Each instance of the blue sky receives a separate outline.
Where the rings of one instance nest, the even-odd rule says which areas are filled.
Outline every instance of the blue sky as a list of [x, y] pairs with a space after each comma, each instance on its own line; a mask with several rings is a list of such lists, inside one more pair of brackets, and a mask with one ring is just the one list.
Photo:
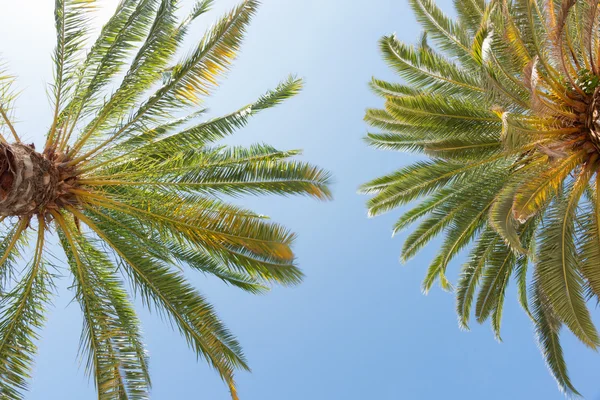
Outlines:
[[[473, 325], [470, 332], [459, 331], [454, 309], [454, 297], [436, 288], [427, 297], [420, 293], [420, 282], [437, 243], [431, 245], [405, 266], [398, 261], [403, 235], [391, 239], [391, 227], [399, 212], [368, 220], [364, 206], [366, 198], [355, 194], [359, 184], [415, 160], [411, 155], [376, 151], [366, 147], [361, 140], [367, 129], [362, 119], [365, 108], [381, 105], [379, 100], [368, 91], [367, 83], [372, 76], [395, 80], [378, 53], [377, 39], [393, 31], [406, 41], [416, 41], [420, 31], [405, 0], [266, 0], [249, 31], [241, 56], [215, 96], [207, 104], [215, 114], [233, 110], [257, 97], [292, 72], [306, 79], [306, 88], [298, 97], [256, 119], [228, 142], [247, 144], [263, 141], [282, 149], [304, 148], [304, 158], [330, 170], [335, 175], [334, 202], [320, 203], [304, 198], [245, 198], [237, 201], [290, 227], [300, 235], [295, 246], [299, 262], [307, 276], [303, 284], [294, 288], [275, 288], [269, 295], [254, 297], [195, 274], [192, 281], [214, 302], [218, 311], [243, 344], [254, 373], [241, 373], [238, 378], [241, 397], [247, 400], [276, 400], [527, 399], [563, 399], [546, 369], [533, 338], [531, 324], [518, 307], [514, 287], [507, 297], [502, 344], [496, 342], [488, 326]], [[18, 104], [19, 132], [40, 146], [49, 123], [49, 109], [44, 86], [52, 78], [50, 56], [54, 43], [52, 4], [47, 0], [28, 0], [4, 4], [0, 16], [1, 52], [19, 78], [18, 84], [24, 91]], [[73, 293], [68, 290], [69, 279], [63, 279], [42, 338], [29, 400], [93, 399], [94, 389], [78, 362], [77, 352], [81, 322], [79, 307], [70, 303]], [[203, 361], [198, 362], [179, 335], [155, 315], [141, 312], [150, 356], [154, 387], [153, 400], [182, 399], [227, 400], [227, 392], [217, 376]], [[600, 399], [597, 374], [600, 358], [565, 334], [564, 343], [573, 379], [587, 399]], [[221, 12], [237, 2], [230, 0], [217, 0], [216, 11], [201, 21], [202, 29], [192, 32], [196, 37]], [[117, 1], [105, 0], [106, 16]], [[451, 0], [438, 2], [446, 10], [451, 11]]]

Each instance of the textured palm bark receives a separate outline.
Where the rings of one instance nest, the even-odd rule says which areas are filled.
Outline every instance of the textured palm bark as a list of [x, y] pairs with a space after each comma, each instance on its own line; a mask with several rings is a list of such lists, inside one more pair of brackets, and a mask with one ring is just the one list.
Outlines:
[[35, 151], [32, 146], [21, 144], [8, 144], [0, 143], [0, 216], [22, 216], [45, 213], [47, 209], [56, 209], [74, 201], [74, 197], [68, 195], [71, 177], [70, 171], [64, 170], [54, 161]]

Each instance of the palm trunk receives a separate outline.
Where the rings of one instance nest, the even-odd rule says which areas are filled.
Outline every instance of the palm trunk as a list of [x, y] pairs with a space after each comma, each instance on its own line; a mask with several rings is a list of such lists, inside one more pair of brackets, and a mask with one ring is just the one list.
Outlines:
[[41, 154], [36, 152], [32, 146], [20, 144], [8, 144], [0, 143], [0, 216], [23, 216], [38, 213], [42, 213], [45, 208], [55, 203], [58, 197], [58, 190], [60, 178], [60, 173], [54, 162], [46, 158]]

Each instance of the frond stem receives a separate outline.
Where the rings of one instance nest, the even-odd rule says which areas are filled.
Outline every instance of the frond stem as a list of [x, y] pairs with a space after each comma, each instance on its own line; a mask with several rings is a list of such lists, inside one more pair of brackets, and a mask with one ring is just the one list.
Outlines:
[[[1, 105], [0, 106], [0, 113], [7, 126], [8, 126], [13, 136], [13, 137], [17, 143], [21, 143], [21, 141], [15, 129], [6, 112], [5, 108]], [[6, 142], [6, 141], [3, 136], [1, 141]]]

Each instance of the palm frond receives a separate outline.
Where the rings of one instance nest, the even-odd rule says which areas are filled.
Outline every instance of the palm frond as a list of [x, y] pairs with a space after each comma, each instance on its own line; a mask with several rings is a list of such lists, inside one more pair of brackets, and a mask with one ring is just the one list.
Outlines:
[[48, 134], [47, 143], [53, 143], [61, 110], [65, 105], [68, 97], [75, 83], [77, 76], [78, 62], [86, 40], [87, 26], [90, 21], [90, 11], [95, 8], [95, 0], [55, 0], [55, 17], [57, 44], [53, 57], [55, 65], [55, 82], [53, 86], [54, 115], [52, 125]]
[[61, 243], [73, 273], [77, 299], [81, 305], [84, 321], [81, 344], [81, 350], [84, 354], [88, 352], [86, 365], [89, 373], [92, 374], [100, 397], [117, 398], [147, 399], [150, 381], [145, 351], [141, 342], [139, 324], [120, 281], [115, 275], [115, 269], [110, 260], [93, 246], [84, 236], [78, 234], [74, 224], [66, 221], [62, 215], [56, 213], [55, 218], [60, 227]]
[[393, 233], [419, 222], [402, 246], [402, 262], [412, 257], [436, 236], [442, 236], [442, 243], [427, 272], [423, 286], [425, 293], [437, 279], [445, 290], [453, 287], [445, 272], [458, 252], [470, 248], [470, 256], [461, 268], [457, 294], [457, 311], [461, 328], [467, 328], [474, 301], [475, 315], [480, 323], [489, 319], [499, 341], [506, 291], [512, 277], [517, 285], [518, 302], [535, 324], [539, 345], [560, 388], [571, 396], [577, 393], [570, 381], [559, 341], [559, 329], [563, 325], [594, 350], [600, 343], [586, 303], [600, 297], [598, 205], [600, 162], [600, 125], [596, 122], [600, 109], [600, 34], [597, 29], [598, 1], [540, 0], [491, 1], [476, 0], [454, 1], [457, 19], [446, 16], [433, 0], [409, 0], [423, 31], [415, 47], [401, 42], [392, 34], [380, 39], [381, 56], [404, 81], [400, 83], [371, 79], [373, 92], [385, 101], [380, 109], [368, 109], [364, 120], [375, 129], [364, 140], [371, 146], [384, 150], [411, 152], [426, 157], [362, 185], [359, 192], [373, 196], [366, 203], [372, 217], [411, 203], [412, 207], [395, 222]]
[[153, 255], [145, 245], [140, 247], [135, 237], [121, 231], [115, 231], [112, 220], [96, 215], [95, 221], [79, 213], [73, 213], [111, 247], [135, 285], [136, 291], [147, 307], [151, 307], [174, 322], [191, 347], [200, 356], [204, 357], [215, 368], [230, 387], [234, 399], [236, 399], [233, 372], [235, 368], [248, 368], [239, 344], [216, 316], [212, 308], [198, 292], [186, 282], [185, 278], [162, 263], [160, 259]]
[[559, 332], [562, 324], [556, 318], [548, 307], [548, 302], [544, 295], [538, 290], [534, 294], [533, 303], [534, 307], [533, 310], [535, 318], [535, 330], [539, 346], [545, 358], [547, 365], [562, 391], [570, 395], [580, 396], [579, 392], [575, 389], [569, 377], [565, 360], [559, 338]]
[[572, 187], [568, 186], [565, 194], [549, 212], [547, 225], [540, 232], [540, 244], [537, 257], [539, 261], [536, 267], [538, 278], [537, 282], [547, 297], [553, 311], [560, 320], [583, 342], [594, 349], [600, 344], [600, 339], [591, 319], [583, 294], [583, 282], [577, 268], [572, 268], [580, 263], [573, 234], [578, 201], [590, 179], [590, 171], [586, 169], [581, 172]]
[[[322, 200], [331, 199], [331, 174], [299, 159], [301, 150], [280, 150], [266, 144], [230, 147], [217, 142], [247, 126], [253, 116], [298, 94], [303, 81], [291, 76], [258, 99], [230, 113], [201, 121], [208, 109], [202, 105], [234, 62], [249, 24], [259, 5], [256, 0], [246, 0], [219, 19], [189, 52], [176, 59], [194, 23], [211, 8], [213, 0], [197, 0], [187, 15], [180, 13], [178, 0], [120, 0], [95, 41], [88, 41], [89, 24], [98, 4], [93, 0], [55, 0], [57, 46], [54, 53], [55, 77], [50, 93], [54, 113], [43, 151], [20, 142], [14, 123], [14, 78], [0, 64], [0, 323], [0, 398], [21, 399], [25, 396], [36, 350], [35, 342], [49, 304], [53, 281], [46, 259], [45, 236], [56, 232], [73, 280], [71, 288], [83, 314], [80, 353], [100, 399], [149, 399], [151, 384], [148, 361], [133, 300], [138, 298], [148, 309], [156, 312], [181, 333], [194, 353], [208, 362], [226, 383], [233, 399], [238, 399], [234, 375], [249, 368], [240, 344], [219, 318], [213, 306], [185, 277], [184, 269], [211, 275], [229, 285], [254, 294], [266, 293], [272, 285], [294, 286], [304, 279], [292, 248], [296, 234], [265, 216], [230, 203], [233, 197], [245, 195], [302, 195]], [[33, 230], [32, 221], [38, 221], [38, 243], [32, 253], [28, 233]], [[28, 262], [23, 272], [17, 268], [19, 256]]]
[[142, 41], [147, 33], [159, 0], [127, 0], [120, 3], [112, 16], [104, 26], [99, 36], [88, 52], [77, 73], [78, 77], [74, 95], [62, 112], [59, 119], [60, 136], [56, 141], [62, 149], [66, 146], [80, 119], [85, 117], [96, 108], [102, 91], [122, 69], [136, 44]]
[[1, 304], [0, 325], [0, 385], [0, 393], [8, 398], [22, 399], [27, 388], [27, 381], [30, 376], [33, 364], [33, 358], [37, 349], [35, 342], [45, 321], [45, 311], [49, 302], [50, 293], [53, 288], [52, 277], [46, 269], [43, 258], [45, 226], [43, 220], [40, 220], [34, 258], [28, 266], [24, 276], [14, 288], [3, 296]]
[[[245, 0], [241, 5], [235, 8], [218, 22], [204, 37], [195, 50], [187, 57], [174, 66], [169, 81], [155, 92], [125, 121], [104, 140], [93, 148], [75, 158], [70, 163], [74, 164], [90, 157], [108, 145], [157, 118], [157, 116], [167, 114], [172, 110], [199, 103], [199, 95], [208, 95], [212, 87], [216, 86], [218, 76], [225, 72], [233, 60], [240, 46], [245, 30], [257, 8], [258, 4], [255, 0]], [[76, 149], [80, 149], [93, 131], [89, 130], [82, 137]]]
[[471, 58], [469, 37], [463, 26], [457, 24], [445, 15], [437, 6], [433, 0], [408, 0], [418, 21], [440, 48], [449, 54], [458, 57], [461, 61], [466, 62]]

